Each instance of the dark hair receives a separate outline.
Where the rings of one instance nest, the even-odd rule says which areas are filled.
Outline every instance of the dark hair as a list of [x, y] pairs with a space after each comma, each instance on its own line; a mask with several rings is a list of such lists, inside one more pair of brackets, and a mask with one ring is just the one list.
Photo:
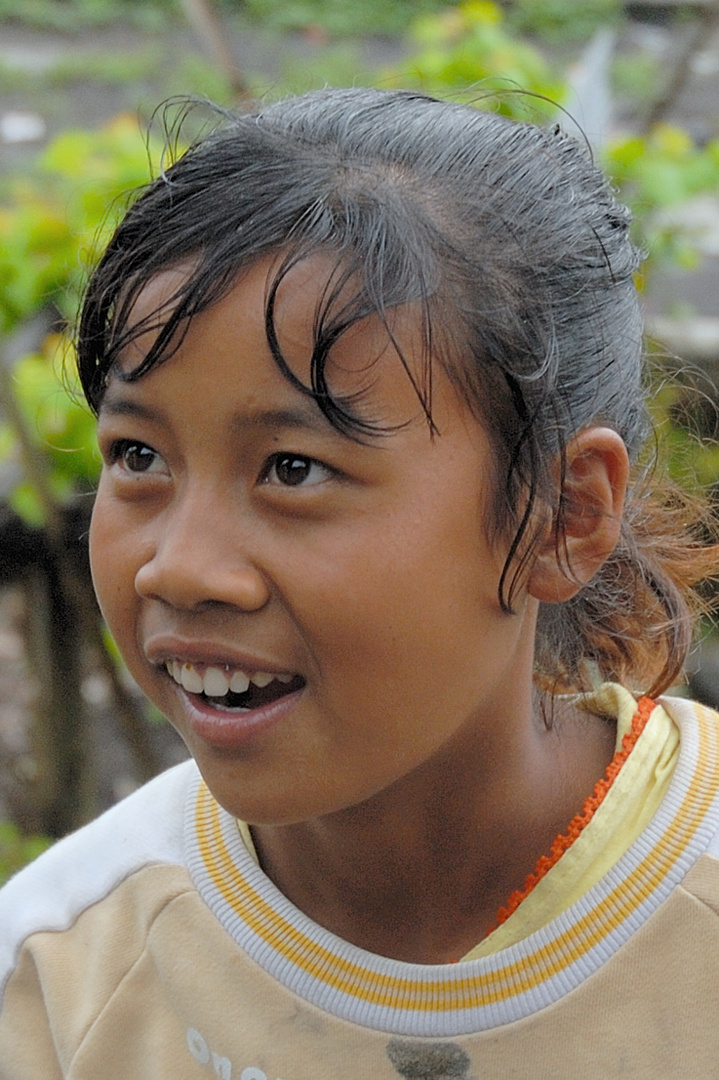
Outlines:
[[[347, 435], [361, 440], [368, 426], [328, 385], [324, 362], [345, 329], [372, 312], [380, 315], [390, 331], [389, 312], [400, 304], [417, 303], [423, 319], [426, 365], [415, 386], [431, 427], [431, 363], [441, 362], [493, 439], [497, 468], [490, 534], [515, 536], [500, 585], [500, 601], [510, 612], [514, 590], [532, 553], [540, 507], [551, 508], [560, 551], [562, 502], [554, 469], [574, 433], [597, 421], [620, 433], [636, 466], [649, 429], [644, 406], [641, 320], [633, 277], [641, 259], [628, 236], [629, 217], [584, 147], [557, 127], [543, 128], [410, 92], [357, 89], [319, 91], [240, 115], [224, 114], [216, 130], [196, 144], [146, 188], [123, 219], [90, 281], [80, 321], [78, 353], [81, 381], [91, 408], [98, 410], [109, 375], [127, 343], [152, 324], [159, 332], [149, 352], [126, 378], [136, 379], [168, 358], [192, 316], [219, 300], [249, 265], [273, 252], [282, 258], [266, 304], [267, 337], [279, 368]], [[682, 667], [691, 638], [690, 587], [707, 569], [704, 548], [688, 533], [676, 495], [653, 502], [644, 493], [630, 500], [619, 545], [598, 575], [566, 605], [542, 605], [536, 655], [538, 678], [554, 687], [586, 689], [594, 676], [652, 683], [655, 691], [667, 687]], [[335, 259], [335, 269], [316, 320], [311, 385], [301, 385], [285, 363], [273, 328], [276, 287], [292, 266], [321, 250]], [[169, 306], [138, 324], [128, 317], [139, 292], [160, 271], [184, 262], [192, 266]]]

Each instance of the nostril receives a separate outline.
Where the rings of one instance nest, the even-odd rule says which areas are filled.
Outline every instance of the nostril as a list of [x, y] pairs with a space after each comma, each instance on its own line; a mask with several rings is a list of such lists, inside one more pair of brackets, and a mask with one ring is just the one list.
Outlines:
[[223, 559], [208, 552], [205, 558], [169, 558], [167, 553], [158, 553], [138, 570], [135, 577], [135, 591], [141, 598], [159, 600], [179, 610], [193, 611], [211, 604], [225, 604], [246, 611], [261, 610], [270, 599], [270, 589], [261, 571], [253, 565], [233, 559]]

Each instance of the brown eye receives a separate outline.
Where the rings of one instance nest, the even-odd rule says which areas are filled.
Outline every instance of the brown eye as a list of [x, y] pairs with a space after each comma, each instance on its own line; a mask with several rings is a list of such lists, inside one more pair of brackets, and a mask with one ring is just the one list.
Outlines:
[[278, 459], [275, 465], [276, 476], [280, 482], [287, 485], [294, 486], [305, 482], [310, 473], [311, 463], [308, 459], [291, 455], [287, 455]]
[[113, 447], [112, 458], [113, 462], [117, 462], [127, 471], [133, 473], [142, 473], [164, 471], [164, 464], [159, 454], [146, 444], [125, 440], [121, 440]]
[[291, 487], [304, 486], [314, 486], [327, 480], [330, 474], [329, 468], [316, 460], [306, 456], [289, 453], [281, 453], [273, 456], [269, 463], [265, 476], [265, 483]]

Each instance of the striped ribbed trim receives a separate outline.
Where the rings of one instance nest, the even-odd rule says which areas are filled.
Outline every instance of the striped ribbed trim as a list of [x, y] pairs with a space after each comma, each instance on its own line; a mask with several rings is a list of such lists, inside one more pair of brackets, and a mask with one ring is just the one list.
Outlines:
[[538, 932], [511, 947], [484, 958], [453, 965], [413, 965], [375, 956], [348, 944], [315, 924], [300, 912], [269, 881], [244, 848], [235, 819], [220, 808], [202, 782], [197, 781], [189, 795], [186, 834], [189, 868], [200, 894], [229, 934], [259, 965], [288, 988], [326, 1012], [367, 1027], [404, 1035], [444, 1037], [487, 1029], [523, 1018], [553, 1003], [594, 973], [653, 914], [706, 848], [719, 823], [719, 729], [715, 715], [699, 706], [684, 704], [671, 710], [681, 729], [681, 752], [669, 792], [652, 822], [613, 869], [579, 901]]

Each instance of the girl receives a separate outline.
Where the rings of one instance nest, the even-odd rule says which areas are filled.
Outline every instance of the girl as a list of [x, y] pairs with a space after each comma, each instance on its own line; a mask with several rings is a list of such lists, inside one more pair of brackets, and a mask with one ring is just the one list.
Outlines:
[[133, 676], [182, 734], [194, 760], [170, 771], [55, 848], [8, 885], [0, 902], [0, 1075], [4, 1079], [213, 1077], [253, 1080], [641, 1077], [714, 1076], [719, 1045], [713, 989], [719, 970], [719, 730], [715, 715], [685, 700], [652, 700], [679, 676], [691, 636], [690, 587], [717, 562], [686, 525], [688, 507], [669, 494], [655, 501], [638, 486], [639, 452], [648, 430], [642, 398], [641, 333], [627, 216], [583, 150], [566, 135], [408, 93], [357, 89], [324, 91], [231, 118], [143, 192], [116, 232], [90, 283], [79, 328], [79, 365], [86, 397], [98, 416], [103, 468], [91, 534], [92, 567], [100, 604]]

